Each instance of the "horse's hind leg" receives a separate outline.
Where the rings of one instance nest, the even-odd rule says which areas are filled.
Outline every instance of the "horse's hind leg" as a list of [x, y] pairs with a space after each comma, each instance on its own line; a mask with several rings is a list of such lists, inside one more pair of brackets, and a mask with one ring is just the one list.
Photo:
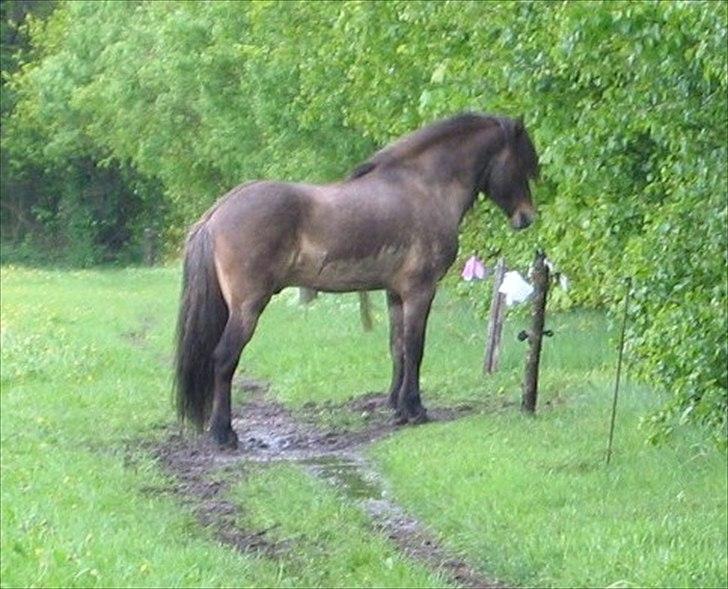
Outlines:
[[214, 351], [214, 392], [212, 410], [210, 421], [210, 432], [214, 440], [221, 446], [236, 448], [237, 444], [237, 436], [232, 428], [231, 421], [231, 384], [233, 375], [236, 369], [243, 349], [253, 335], [259, 317], [271, 296], [253, 298], [232, 306], [228, 320], [220, 340]]

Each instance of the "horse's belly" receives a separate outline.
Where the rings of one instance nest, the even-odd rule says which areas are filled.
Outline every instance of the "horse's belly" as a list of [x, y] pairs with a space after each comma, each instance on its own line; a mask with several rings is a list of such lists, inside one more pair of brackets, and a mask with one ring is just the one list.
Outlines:
[[386, 288], [393, 276], [401, 266], [403, 261], [403, 253], [399, 248], [392, 246], [383, 248], [375, 255], [360, 258], [340, 259], [329, 259], [327, 252], [321, 251], [302, 250], [294, 258], [288, 283], [292, 286], [303, 286], [323, 291], [341, 292], [359, 290], [373, 290]]

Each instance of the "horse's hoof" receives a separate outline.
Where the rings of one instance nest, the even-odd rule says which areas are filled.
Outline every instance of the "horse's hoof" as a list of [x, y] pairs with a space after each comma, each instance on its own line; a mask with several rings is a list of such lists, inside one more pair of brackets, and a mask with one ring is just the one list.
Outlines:
[[426, 409], [422, 408], [419, 412], [414, 415], [409, 417], [408, 422], [413, 425], [418, 425], [426, 423], [430, 421], [430, 419], [427, 413]]
[[408, 423], [408, 419], [406, 415], [402, 412], [398, 411], [394, 414], [393, 419], [393, 424], [396, 426], [400, 426], [405, 425]]
[[236, 450], [238, 446], [238, 437], [234, 430], [230, 429], [220, 434], [213, 434], [213, 439], [220, 449], [229, 450]]

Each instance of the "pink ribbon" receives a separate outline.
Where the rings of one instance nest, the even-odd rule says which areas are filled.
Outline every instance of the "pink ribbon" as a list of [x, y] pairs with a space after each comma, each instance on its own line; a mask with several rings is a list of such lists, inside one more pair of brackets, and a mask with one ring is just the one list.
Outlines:
[[466, 262], [462, 271], [461, 276], [465, 281], [482, 280], [486, 277], [486, 269], [483, 263], [480, 259], [473, 255]]

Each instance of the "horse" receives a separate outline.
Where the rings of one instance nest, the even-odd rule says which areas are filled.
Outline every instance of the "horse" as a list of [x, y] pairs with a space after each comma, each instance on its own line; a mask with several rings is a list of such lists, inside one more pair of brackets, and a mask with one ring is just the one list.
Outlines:
[[421, 399], [419, 381], [427, 320], [438, 283], [457, 257], [459, 224], [480, 193], [484, 193], [505, 213], [515, 231], [528, 227], [536, 217], [529, 181], [538, 177], [539, 158], [521, 117], [517, 119], [466, 112], [432, 124], [410, 134], [380, 150], [341, 181], [323, 185], [258, 180], [232, 189], [207, 211], [191, 229], [186, 240], [176, 350], [175, 384], [178, 415], [202, 430], [207, 426], [214, 441], [221, 447], [237, 447], [237, 436], [231, 426], [231, 382], [243, 349], [254, 334], [258, 319], [273, 295], [288, 287], [304, 287], [326, 292], [385, 290], [389, 313], [392, 375], [388, 398], [396, 424], [417, 424], [428, 420]]

